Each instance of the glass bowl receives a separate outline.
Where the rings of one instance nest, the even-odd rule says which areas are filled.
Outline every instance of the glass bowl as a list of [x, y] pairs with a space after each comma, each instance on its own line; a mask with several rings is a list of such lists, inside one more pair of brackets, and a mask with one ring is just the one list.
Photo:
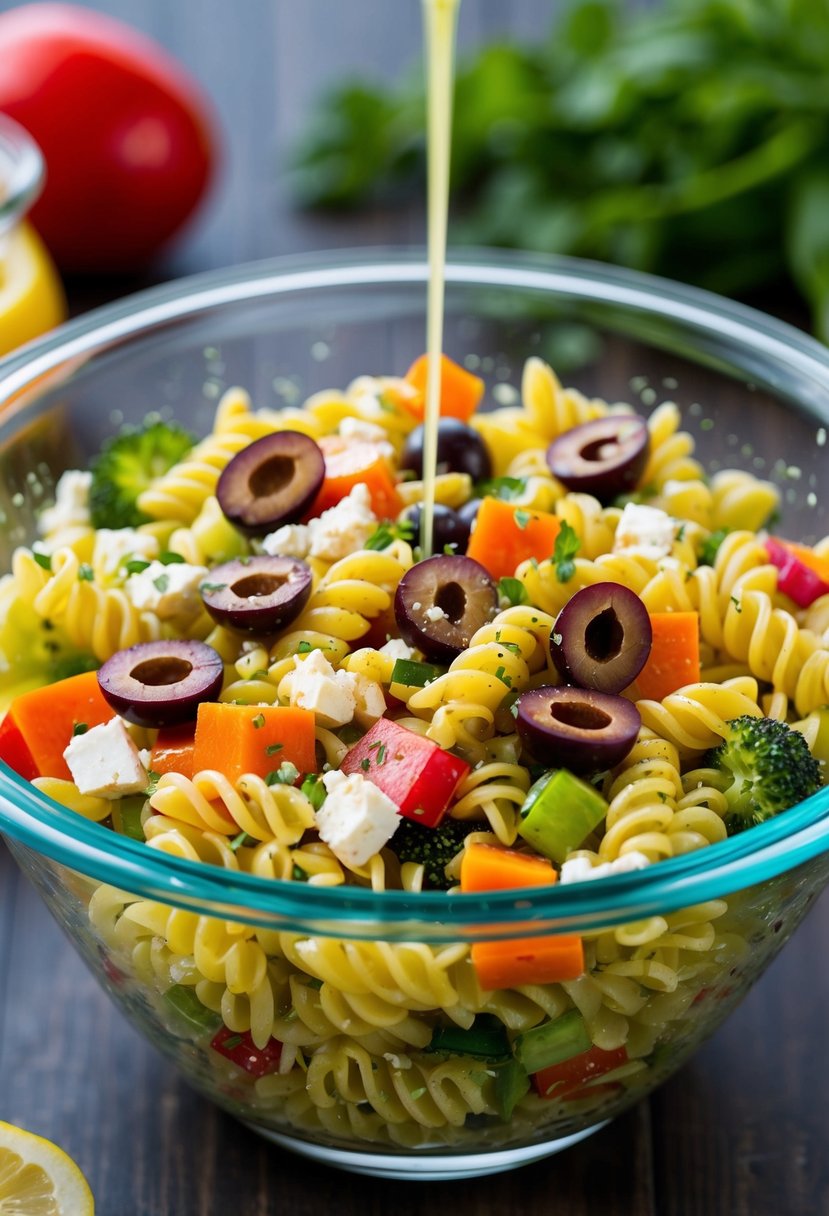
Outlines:
[[[272, 881], [159, 853], [58, 806], [0, 765], [0, 824], [10, 848], [99, 980], [131, 1021], [205, 1094], [277, 1144], [348, 1169], [395, 1178], [458, 1178], [506, 1169], [560, 1150], [591, 1133], [671, 1075], [729, 1013], [787, 940], [829, 878], [829, 788], [751, 831], [633, 873], [535, 891], [456, 896]], [[152, 290], [73, 322], [0, 364], [0, 568], [9, 569], [14, 548], [35, 536], [35, 520], [63, 469], [82, 467], [108, 434], [154, 409], [206, 434], [224, 387], [243, 384], [258, 407], [288, 405], [364, 374], [399, 374], [423, 348], [426, 270], [422, 256], [388, 251], [275, 262], [202, 276]], [[783, 324], [709, 294], [603, 266], [484, 253], [450, 258], [447, 279], [445, 350], [486, 377], [494, 404], [516, 403], [524, 359], [539, 354], [583, 392], [648, 408], [668, 395], [679, 404], [707, 468], [742, 467], [780, 482], [784, 533], [810, 542], [829, 533], [829, 505], [819, 491], [829, 413], [829, 356], [816, 342]], [[626, 1046], [615, 1070], [542, 1094], [511, 1095], [503, 1059], [427, 1050], [438, 1011], [463, 1028], [476, 1016], [515, 1035], [574, 1008], [580, 1010], [593, 1042], [608, 1052]], [[579, 932], [588, 944], [589, 971], [574, 983], [481, 993], [470, 967], [470, 942]], [[209, 1047], [223, 1017], [238, 1039], [253, 1020], [270, 1019], [292, 1067], [257, 1078]]]

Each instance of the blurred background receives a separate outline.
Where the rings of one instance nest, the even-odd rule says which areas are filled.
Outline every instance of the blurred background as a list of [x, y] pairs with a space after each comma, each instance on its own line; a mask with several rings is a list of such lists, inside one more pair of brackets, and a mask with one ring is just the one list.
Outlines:
[[[825, 296], [829, 289], [829, 7], [824, 0], [541, 0], [462, 0], [454, 150], [452, 241], [569, 253], [635, 266], [743, 298], [828, 336]], [[22, 58], [9, 21], [18, 7], [0, 0], [0, 107], [41, 138], [51, 171], [46, 194], [62, 191], [61, 173], [74, 178], [71, 202], [61, 208], [60, 235], [42, 230], [68, 282], [73, 311], [146, 282], [278, 254], [366, 244], [422, 243], [424, 237], [423, 130], [420, 6], [416, 0], [379, 4], [366, 0], [246, 0], [235, 7], [213, 0], [92, 0], [87, 10], [123, 20], [158, 43], [178, 61], [163, 69], [174, 91], [187, 73], [199, 92], [184, 103], [198, 119], [214, 174], [191, 219], [170, 243], [131, 259], [60, 256], [81, 211], [93, 212], [78, 183], [101, 204], [98, 174], [157, 175], [152, 207], [172, 210], [169, 183], [137, 136], [123, 134], [157, 105], [149, 91], [112, 101], [102, 79], [57, 72], [53, 93], [37, 96], [53, 15], [44, 12]], [[92, 132], [101, 138], [99, 161], [71, 174], [67, 154]], [[123, 216], [136, 209], [133, 231], [147, 223], [140, 190], [119, 196]], [[186, 139], [177, 146], [179, 174], [190, 153]], [[108, 221], [103, 211], [94, 218], [99, 234]], [[93, 21], [80, 36], [98, 36]], [[151, 49], [143, 67], [156, 70]]]

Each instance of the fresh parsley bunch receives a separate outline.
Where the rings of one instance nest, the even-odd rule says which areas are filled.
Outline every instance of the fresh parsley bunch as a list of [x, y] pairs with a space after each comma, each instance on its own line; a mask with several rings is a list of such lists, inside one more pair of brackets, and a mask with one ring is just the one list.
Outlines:
[[[669, 275], [734, 296], [794, 284], [809, 300], [818, 334], [829, 338], [829, 5], [825, 0], [669, 0], [639, 13], [623, 0], [574, 0], [548, 38], [530, 46], [502, 44], [485, 47], [458, 68], [453, 142], [454, 240], [592, 257]], [[310, 205], [345, 207], [422, 192], [425, 172], [423, 87], [420, 73], [396, 90], [380, 91], [358, 84], [345, 85], [327, 99], [297, 158], [295, 184], [298, 196]]]

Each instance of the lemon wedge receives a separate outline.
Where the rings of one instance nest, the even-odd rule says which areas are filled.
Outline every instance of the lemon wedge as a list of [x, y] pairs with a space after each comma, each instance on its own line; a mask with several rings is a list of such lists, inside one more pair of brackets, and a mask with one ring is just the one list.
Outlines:
[[75, 1162], [53, 1143], [4, 1122], [0, 1122], [0, 1216], [94, 1216], [94, 1199], [84, 1176]]
[[51, 259], [39, 237], [27, 223], [22, 222], [0, 241], [0, 357], [23, 343], [44, 333], [62, 321], [66, 315], [66, 307], [61, 284]]

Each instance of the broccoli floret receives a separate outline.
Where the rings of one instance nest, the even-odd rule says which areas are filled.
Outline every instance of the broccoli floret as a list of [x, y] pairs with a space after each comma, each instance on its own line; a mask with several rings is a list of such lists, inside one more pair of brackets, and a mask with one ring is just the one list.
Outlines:
[[140, 427], [125, 428], [106, 443], [91, 466], [90, 512], [93, 526], [112, 528], [135, 527], [148, 520], [137, 507], [138, 496], [183, 457], [195, 442], [193, 436], [177, 424], [164, 421], [155, 416], [149, 416]]
[[802, 734], [779, 721], [763, 717], [742, 716], [729, 722], [729, 737], [708, 755], [706, 765], [719, 771], [729, 780], [723, 791], [729, 804], [724, 823], [731, 836], [790, 808], [817, 791], [821, 786], [820, 767], [811, 754]]
[[390, 847], [401, 862], [415, 862], [424, 864], [424, 887], [447, 890], [453, 883], [445, 876], [445, 867], [460, 850], [467, 835], [472, 831], [481, 831], [481, 824], [448, 818], [435, 828], [427, 827], [405, 817], [390, 841]]

